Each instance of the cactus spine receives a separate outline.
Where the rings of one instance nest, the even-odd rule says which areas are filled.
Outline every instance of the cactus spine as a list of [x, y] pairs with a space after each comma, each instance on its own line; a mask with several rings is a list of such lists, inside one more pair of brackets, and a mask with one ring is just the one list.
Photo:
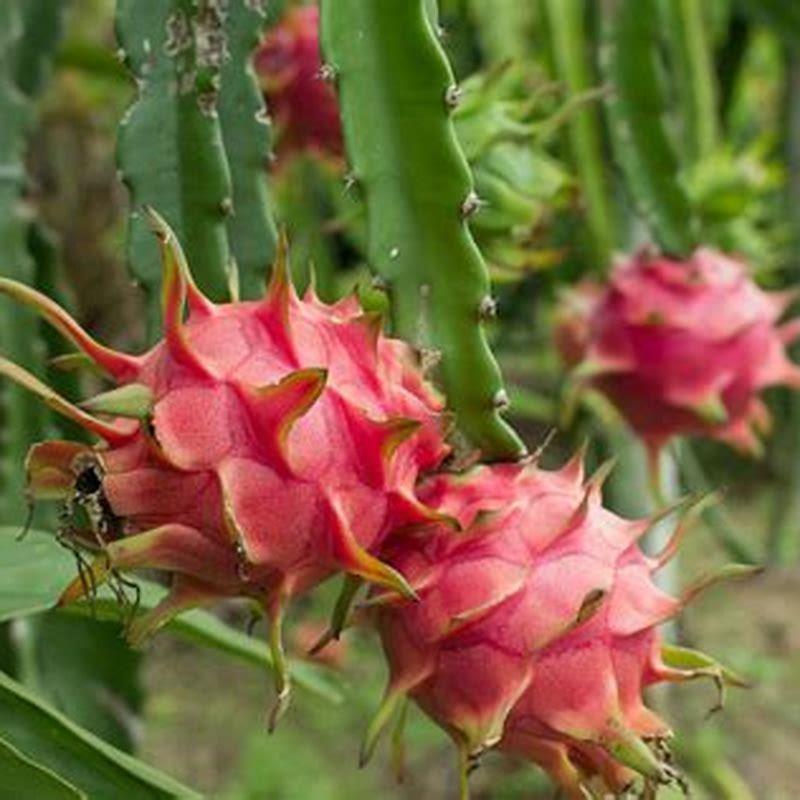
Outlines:
[[392, 297], [393, 320], [398, 333], [420, 345], [431, 344], [442, 353], [441, 371], [449, 402], [461, 429], [486, 459], [518, 458], [525, 448], [499, 413], [507, 403], [499, 371], [488, 345], [482, 322], [494, 310], [485, 263], [469, 231], [468, 218], [481, 204], [473, 190], [469, 168], [456, 140], [450, 114], [459, 97], [454, 77], [428, 18], [424, 0], [322, 0], [322, 44], [327, 63], [324, 73], [337, 81], [346, 145], [352, 168], [352, 179], [358, 183], [368, 211], [368, 261], [387, 283]]
[[148, 319], [152, 337], [159, 325], [160, 260], [141, 207], [148, 204], [156, 206], [186, 244], [187, 253], [200, 287], [214, 299], [225, 299], [229, 294], [231, 263], [226, 226], [227, 217], [233, 210], [231, 183], [217, 110], [221, 69], [228, 55], [224, 4], [215, 0], [151, 0], [145, 14], [138, 0], [119, 0], [115, 24], [122, 57], [136, 80], [139, 95], [120, 125], [117, 157], [122, 178], [129, 190], [132, 199], [127, 252], [132, 271], [148, 295]]
[[265, 174], [265, 169], [271, 157], [270, 122], [252, 64], [252, 55], [268, 18], [258, 3], [236, 0], [229, 8], [226, 26], [230, 56], [222, 70], [222, 90], [219, 100], [219, 116], [233, 187], [233, 213], [228, 217], [227, 228], [231, 250], [236, 261], [240, 292], [243, 298], [261, 297], [265, 267], [273, 262], [277, 236]]

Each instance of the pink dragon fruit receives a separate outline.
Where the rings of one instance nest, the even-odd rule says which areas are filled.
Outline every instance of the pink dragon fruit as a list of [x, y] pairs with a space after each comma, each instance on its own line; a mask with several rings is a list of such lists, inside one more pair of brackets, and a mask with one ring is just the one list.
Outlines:
[[332, 85], [324, 80], [319, 50], [319, 12], [317, 6], [302, 6], [290, 9], [266, 37], [255, 57], [255, 66], [267, 98], [269, 109], [277, 126], [277, 150], [280, 157], [293, 152], [312, 150], [326, 155], [340, 156], [344, 149], [337, 101]]
[[789, 361], [785, 348], [800, 334], [800, 321], [777, 324], [795, 296], [790, 293], [765, 293], [751, 281], [743, 264], [711, 249], [699, 249], [684, 263], [644, 251], [617, 266], [605, 290], [598, 293], [594, 287], [579, 288], [578, 299], [569, 299], [561, 314], [555, 340], [570, 367], [579, 362], [574, 374], [579, 382], [593, 386], [608, 396], [654, 453], [674, 435], [700, 435], [719, 439], [747, 453], [758, 454], [762, 445], [756, 433], [767, 433], [770, 415], [759, 395], [762, 389], [782, 383], [800, 389], [800, 368]]
[[420, 489], [428, 504], [458, 519], [465, 530], [461, 536], [435, 525], [392, 538], [383, 551], [391, 563], [407, 577], [420, 599], [413, 604], [381, 592], [370, 600], [391, 671], [386, 695], [363, 744], [362, 761], [367, 759], [398, 704], [408, 696], [453, 737], [461, 755], [462, 797], [467, 793], [466, 777], [472, 762], [493, 745], [532, 760], [546, 770], [571, 799], [620, 793], [639, 774], [652, 787], [678, 778], [665, 756], [666, 724], [643, 704], [642, 689], [660, 681], [681, 681], [706, 675], [720, 682], [740, 683], [738, 678], [698, 652], [663, 645], [655, 626], [675, 615], [689, 598], [718, 578], [749, 572], [747, 568], [730, 568], [693, 586], [680, 600], [659, 591], [651, 576], [672, 557], [697, 507], [685, 515], [663, 552], [650, 559], [636, 545], [653, 521], [627, 521], [602, 508], [601, 485], [608, 468], [602, 468], [584, 485], [580, 455], [559, 471], [546, 473], [533, 464], [487, 466], [459, 476], [436, 476]]
[[[214, 305], [195, 287], [174, 234], [154, 212], [149, 212], [162, 247], [164, 339], [142, 357], [113, 352], [91, 339], [61, 308], [34, 290], [4, 279], [0, 290], [39, 311], [120, 387], [75, 407], [9, 361], [0, 361], [0, 370], [106, 441], [98, 447], [56, 440], [33, 446], [27, 462], [30, 498], [83, 503], [94, 525], [87, 537], [102, 551], [93, 565], [92, 585], [108, 577], [110, 571], [147, 567], [175, 574], [166, 601], [137, 620], [130, 634], [138, 641], [185, 608], [207, 603], [221, 596], [248, 596], [261, 603], [272, 621], [271, 642], [281, 664], [280, 623], [285, 602], [339, 570], [409, 595], [413, 593], [399, 572], [372, 555], [393, 528], [438, 517], [415, 498], [414, 486], [419, 473], [437, 466], [446, 451], [439, 428], [441, 403], [414, 365], [409, 346], [381, 335], [379, 318], [362, 312], [354, 296], [329, 307], [310, 293], [301, 301], [288, 280], [284, 242], [264, 301]], [[85, 574], [66, 591], [64, 601], [76, 599], [88, 590]], [[285, 699], [289, 684], [278, 682]]]

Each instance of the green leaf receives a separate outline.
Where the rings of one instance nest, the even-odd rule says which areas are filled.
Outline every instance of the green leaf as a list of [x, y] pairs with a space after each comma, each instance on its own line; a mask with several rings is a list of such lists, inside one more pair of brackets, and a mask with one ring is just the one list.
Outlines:
[[6, 741], [0, 739], [0, 774], [3, 780], [0, 796], [10, 798], [18, 798], [29, 797], [38, 800], [85, 800], [88, 796], [61, 779], [49, 770], [33, 762]]
[[[181, 614], [170, 623], [166, 629], [188, 641], [221, 651], [239, 660], [263, 668], [272, 669], [272, 660], [266, 643], [238, 631], [208, 612], [201, 610], [192, 610]], [[292, 662], [291, 671], [295, 685], [334, 703], [341, 702], [342, 696], [333, 679], [327, 675], [323, 668], [301, 662]], [[93, 614], [98, 620], [119, 621], [121, 612], [115, 598], [101, 591], [94, 603], [84, 602], [65, 607], [64, 611], [89, 616]], [[141, 591], [140, 605], [143, 611], [154, 607], [166, 593], [165, 589], [150, 582], [138, 581]]]
[[22, 526], [14, 527], [0, 527], [0, 623], [14, 618], [42, 612], [52, 608], [60, 593], [75, 575], [76, 568], [73, 556], [55, 542], [53, 536], [31, 530], [20, 542], [18, 539]]
[[[0, 527], [0, 622], [49, 610], [53, 607], [64, 588], [75, 576], [76, 568], [73, 557], [68, 551], [58, 545], [53, 536], [39, 531], [30, 531], [22, 541], [16, 541], [20, 528]], [[166, 628], [187, 640], [218, 650], [242, 661], [262, 667], [271, 667], [271, 661], [266, 644], [230, 627], [208, 612], [197, 610], [182, 614]], [[300, 662], [293, 665], [292, 671], [296, 684], [331, 702], [341, 702], [342, 696], [334, 681], [321, 667]], [[119, 622], [121, 614], [119, 607], [112, 597], [102, 593], [93, 604], [83, 603], [68, 607], [63, 611], [90, 616], [93, 612], [99, 620]], [[141, 580], [141, 609], [146, 610], [157, 604], [165, 594], [163, 587]]]
[[[121, 752], [73, 723], [3, 673], [0, 673], [0, 725], [5, 741], [38, 764], [46, 767], [65, 779], [92, 798], [123, 797], [127, 800], [154, 800], [158, 798], [199, 798], [197, 793], [145, 764]], [[38, 798], [35, 792], [11, 796]]]
[[74, 721], [104, 740], [127, 752], [134, 750], [133, 724], [142, 700], [142, 693], [138, 678], [141, 653], [129, 647], [120, 634], [119, 625], [103, 623], [66, 614], [53, 612], [30, 619], [35, 686], [49, 702]]

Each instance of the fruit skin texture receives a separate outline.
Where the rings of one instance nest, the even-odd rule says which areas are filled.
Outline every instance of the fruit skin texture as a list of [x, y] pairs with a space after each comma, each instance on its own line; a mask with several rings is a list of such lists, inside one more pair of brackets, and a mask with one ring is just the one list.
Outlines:
[[643, 741], [663, 742], [670, 733], [665, 723], [642, 703], [642, 690], [653, 683], [699, 676], [663, 664], [656, 625], [678, 613], [682, 603], [658, 589], [652, 575], [675, 552], [677, 537], [659, 557], [647, 558], [636, 544], [651, 522], [624, 520], [601, 506], [601, 472], [584, 484], [580, 456], [555, 473], [529, 465], [485, 466], [461, 476], [436, 476], [419, 491], [426, 503], [458, 519], [465, 531], [460, 536], [437, 526], [393, 538], [384, 550], [385, 557], [406, 576], [420, 598], [415, 604], [394, 598], [375, 598], [375, 619], [391, 672], [383, 708], [408, 695], [453, 737], [465, 763], [493, 745], [539, 763], [571, 797], [582, 798], [591, 778], [607, 791], [620, 792], [639, 771], [654, 783], [670, 780], [672, 771]]
[[[140, 638], [182, 608], [232, 594], [253, 597], [278, 619], [285, 601], [341, 570], [399, 591], [409, 591], [401, 576], [372, 555], [393, 527], [429, 521], [434, 514], [415, 499], [413, 487], [420, 472], [434, 468], [447, 452], [440, 431], [441, 400], [423, 380], [409, 346], [381, 335], [379, 318], [363, 313], [354, 297], [326, 306], [310, 292], [300, 300], [288, 280], [284, 249], [264, 300], [214, 305], [193, 284], [174, 236], [153, 213], [164, 256], [164, 338], [143, 357], [112, 352], [93, 341], [53, 303], [27, 288], [4, 281], [2, 290], [39, 309], [122, 387], [83, 404], [106, 417], [106, 422], [62, 401], [61, 409], [106, 440], [104, 447], [52, 441], [33, 447], [27, 463], [31, 498], [73, 500], [89, 466], [102, 486], [92, 501], [103, 509], [92, 536], [104, 549], [94, 577], [101, 581], [109, 569], [151, 567], [175, 574], [172, 592], [164, 606], [138, 622], [134, 638]], [[114, 417], [115, 410], [143, 416], [144, 420]], [[77, 581], [65, 599], [82, 594]]]
[[310, 150], [337, 157], [343, 154], [343, 141], [337, 101], [332, 84], [324, 79], [321, 73], [322, 65], [319, 50], [319, 12], [317, 6], [302, 6], [289, 9], [280, 22], [268, 33], [255, 57], [255, 67], [266, 95], [269, 109], [277, 125], [278, 135], [277, 147], [279, 158], [291, 153]]
[[746, 453], [758, 454], [762, 446], [757, 435], [769, 431], [769, 414], [759, 395], [764, 388], [782, 384], [800, 388], [800, 368], [789, 361], [785, 347], [800, 334], [799, 322], [778, 323], [793, 299], [789, 293], [764, 293], [751, 279], [744, 264], [717, 251], [701, 247], [685, 263], [644, 251], [618, 264], [602, 292], [591, 285], [583, 287], [562, 308], [555, 339], [567, 365], [576, 366], [574, 378], [605, 393], [652, 451], [657, 451], [674, 435], [699, 435], [721, 440]]

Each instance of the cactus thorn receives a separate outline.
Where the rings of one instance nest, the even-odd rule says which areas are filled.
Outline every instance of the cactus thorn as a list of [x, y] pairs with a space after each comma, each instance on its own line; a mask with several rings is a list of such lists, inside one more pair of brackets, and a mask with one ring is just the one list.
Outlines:
[[323, 81], [329, 83], [335, 82], [337, 75], [337, 70], [331, 63], [325, 63], [320, 68], [318, 72], [318, 78]]
[[464, 199], [461, 205], [461, 214], [462, 218], [468, 218], [477, 212], [485, 203], [475, 192], [474, 190], [471, 190]]
[[497, 315], [498, 307], [496, 299], [490, 295], [486, 295], [481, 299], [478, 310], [479, 318], [484, 321], [494, 319]]
[[507, 393], [504, 389], [499, 389], [494, 395], [492, 401], [493, 408], [500, 411], [507, 409], [510, 405], [510, 400]]
[[452, 110], [458, 107], [463, 95], [462, 89], [456, 84], [450, 84], [445, 91], [445, 102], [447, 107]]

